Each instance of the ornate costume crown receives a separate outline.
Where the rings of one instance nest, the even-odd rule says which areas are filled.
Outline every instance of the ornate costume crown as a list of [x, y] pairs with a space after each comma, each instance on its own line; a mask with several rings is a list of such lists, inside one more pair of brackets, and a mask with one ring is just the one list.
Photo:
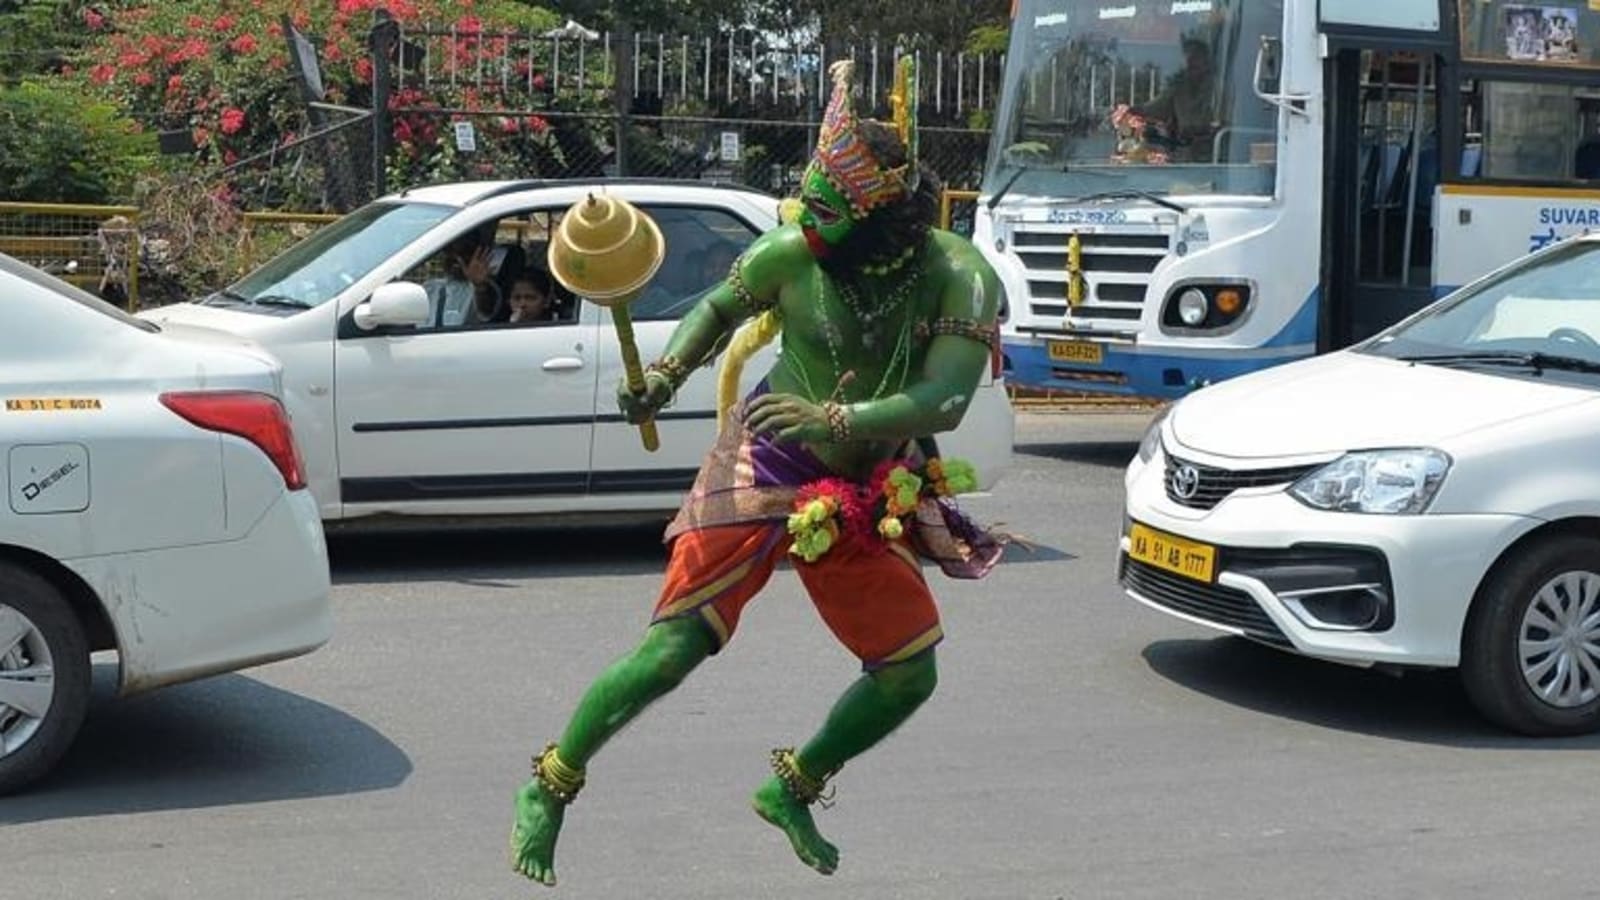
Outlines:
[[892, 169], [883, 167], [858, 130], [859, 123], [853, 109], [852, 98], [854, 63], [848, 60], [835, 63], [830, 69], [834, 90], [820, 130], [815, 160], [831, 182], [850, 202], [857, 217], [863, 217], [878, 207], [900, 200], [916, 188], [917, 106], [918, 88], [915, 61], [906, 55], [897, 62], [895, 87], [891, 99], [894, 115], [894, 128], [907, 150], [907, 164]]

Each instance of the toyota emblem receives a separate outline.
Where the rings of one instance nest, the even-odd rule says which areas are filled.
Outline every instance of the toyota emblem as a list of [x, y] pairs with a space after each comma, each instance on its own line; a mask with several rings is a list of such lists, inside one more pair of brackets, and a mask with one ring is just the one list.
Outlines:
[[1200, 485], [1200, 474], [1194, 466], [1186, 464], [1180, 464], [1174, 468], [1169, 478], [1169, 486], [1174, 496], [1179, 499], [1186, 500], [1193, 499], [1198, 492]]

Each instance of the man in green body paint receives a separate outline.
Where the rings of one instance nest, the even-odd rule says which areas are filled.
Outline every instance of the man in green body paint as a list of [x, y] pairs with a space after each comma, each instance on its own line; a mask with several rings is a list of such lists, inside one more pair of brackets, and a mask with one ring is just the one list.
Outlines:
[[[953, 577], [982, 577], [999, 561], [1001, 541], [972, 525], [945, 498], [919, 502], [915, 514], [899, 507], [872, 529], [839, 526], [861, 518], [851, 501], [811, 500], [817, 516], [805, 516], [807, 498], [857, 496], [837, 486], [882, 483], [885, 468], [914, 457], [925, 462], [927, 479], [955, 484], [955, 467], [916, 453], [918, 440], [958, 426], [994, 352], [1001, 290], [994, 273], [967, 240], [932, 228], [939, 208], [937, 179], [915, 168], [915, 73], [908, 59], [899, 67], [896, 126], [856, 119], [850, 109], [849, 64], [834, 67], [835, 91], [803, 190], [800, 220], [764, 235], [734, 265], [728, 279], [685, 316], [661, 359], [649, 366], [641, 395], [619, 386], [618, 403], [631, 421], [643, 421], [670, 402], [678, 386], [740, 326], [755, 318], [733, 341], [726, 364], [735, 370], [781, 327], [782, 360], [727, 422], [679, 516], [667, 530], [673, 556], [651, 626], [638, 647], [604, 671], [588, 689], [560, 739], [535, 759], [534, 776], [516, 795], [511, 845], [512, 867], [535, 882], [555, 885], [554, 850], [566, 808], [585, 784], [585, 766], [606, 741], [730, 640], [740, 612], [788, 553], [829, 628], [862, 662], [865, 673], [838, 701], [815, 736], [800, 748], [773, 751], [773, 773], [751, 800], [757, 815], [784, 832], [801, 862], [826, 875], [837, 869], [839, 851], [819, 833], [810, 811], [832, 774], [895, 730], [932, 694], [936, 683], [935, 648], [943, 632], [916, 557], [932, 558]], [[803, 554], [796, 535], [811, 528]]]

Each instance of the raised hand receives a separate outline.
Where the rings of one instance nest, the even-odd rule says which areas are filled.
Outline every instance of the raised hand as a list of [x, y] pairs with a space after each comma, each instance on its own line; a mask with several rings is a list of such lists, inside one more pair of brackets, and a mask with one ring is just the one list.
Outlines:
[[488, 248], [480, 247], [473, 254], [463, 267], [465, 277], [475, 286], [480, 286], [487, 282], [490, 276], [490, 252]]

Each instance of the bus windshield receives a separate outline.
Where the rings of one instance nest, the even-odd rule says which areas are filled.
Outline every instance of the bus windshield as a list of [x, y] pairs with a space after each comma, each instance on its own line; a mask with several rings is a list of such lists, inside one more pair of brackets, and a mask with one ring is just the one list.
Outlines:
[[1270, 195], [1274, 192], [1278, 133], [1276, 110], [1254, 95], [1255, 66], [1262, 37], [1282, 37], [1283, 0], [1020, 0], [984, 190], [1070, 197], [1113, 191], [1136, 191], [1167, 195]]

